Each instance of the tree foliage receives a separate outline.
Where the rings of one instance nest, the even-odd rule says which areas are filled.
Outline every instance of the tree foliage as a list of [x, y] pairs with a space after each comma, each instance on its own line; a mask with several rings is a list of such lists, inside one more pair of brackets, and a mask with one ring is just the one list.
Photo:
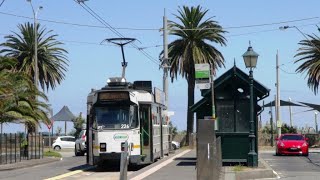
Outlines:
[[214, 72], [219, 68], [224, 66], [224, 58], [220, 51], [209, 43], [214, 43], [222, 46], [226, 45], [226, 40], [223, 35], [225, 32], [218, 22], [213, 20], [213, 17], [205, 18], [208, 11], [199, 6], [195, 7], [190, 7], [184, 6], [178, 10], [178, 15], [175, 15], [179, 22], [170, 21], [168, 23], [171, 35], [179, 37], [168, 45], [168, 52], [170, 67], [170, 75], [172, 81], [178, 77], [178, 74], [187, 79], [188, 85], [188, 95], [187, 118], [187, 145], [189, 134], [193, 132], [194, 121], [193, 114], [189, 109], [194, 103], [195, 72], [195, 64], [202, 63], [209, 63], [213, 66]]
[[282, 134], [289, 133], [297, 133], [297, 129], [288, 125], [289, 124], [284, 123], [281, 128], [281, 132]]
[[17, 71], [16, 67], [17, 61], [16, 59], [4, 57], [0, 57], [0, 123], [16, 122], [25, 123], [29, 129], [34, 129], [37, 124], [42, 121], [45, 122], [49, 122], [49, 118], [47, 116], [47, 112], [49, 107], [47, 103], [42, 102], [35, 98], [36, 95], [44, 100], [47, 100], [47, 97], [41, 92], [36, 89], [33, 83], [30, 79], [28, 75], [23, 72]]
[[174, 138], [178, 133], [177, 128], [175, 125], [174, 127], [171, 121], [169, 121], [169, 132], [171, 133], [172, 137], [173, 140]]
[[313, 34], [315, 35], [308, 35], [306, 36], [310, 39], [302, 40], [297, 44], [301, 45], [295, 57], [300, 57], [294, 62], [297, 63], [301, 63], [297, 69], [296, 68], [296, 72], [301, 73], [305, 73], [306, 71], [306, 77], [308, 77], [307, 84], [310, 89], [317, 95], [320, 78], [320, 39], [317, 35]]
[[[38, 37], [37, 41], [38, 45], [38, 62], [39, 82], [43, 90], [51, 88], [53, 89], [64, 79], [68, 64], [66, 55], [67, 51], [64, 49], [57, 46], [62, 46], [62, 43], [56, 40], [57, 34], [51, 35], [52, 31], [46, 31], [45, 27], [41, 28], [39, 23], [37, 26], [38, 33], [37, 31]], [[29, 23], [19, 24], [18, 27], [20, 31], [19, 33], [13, 32], [13, 35], [5, 36], [6, 42], [1, 44], [2, 48], [3, 48], [0, 52], [1, 53], [8, 57], [12, 57], [18, 60], [16, 67], [17, 70], [24, 72], [29, 75], [33, 82], [35, 81], [34, 77], [35, 71], [35, 55], [34, 51], [35, 45], [35, 33], [33, 24]]]
[[82, 118], [82, 113], [80, 112], [79, 116], [72, 120], [74, 124], [74, 130], [75, 128], [74, 136], [77, 137], [78, 137], [80, 133], [83, 129], [83, 126], [85, 122], [85, 120], [86, 119]]

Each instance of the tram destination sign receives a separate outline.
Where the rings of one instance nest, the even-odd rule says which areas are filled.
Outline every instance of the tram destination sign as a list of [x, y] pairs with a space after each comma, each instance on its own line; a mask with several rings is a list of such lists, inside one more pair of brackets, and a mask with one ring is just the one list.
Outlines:
[[124, 92], [118, 91], [120, 92], [100, 92], [99, 95], [99, 100], [102, 101], [119, 101], [130, 100], [129, 94], [128, 92]]

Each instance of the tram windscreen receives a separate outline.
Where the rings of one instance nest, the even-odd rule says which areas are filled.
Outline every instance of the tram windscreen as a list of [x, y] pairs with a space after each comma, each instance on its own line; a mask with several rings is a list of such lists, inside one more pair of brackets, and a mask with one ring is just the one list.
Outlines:
[[100, 107], [96, 107], [96, 118], [97, 128], [108, 129], [127, 129], [136, 128], [138, 125], [137, 110], [137, 106], [130, 105], [124, 106], [110, 105], [108, 106]]

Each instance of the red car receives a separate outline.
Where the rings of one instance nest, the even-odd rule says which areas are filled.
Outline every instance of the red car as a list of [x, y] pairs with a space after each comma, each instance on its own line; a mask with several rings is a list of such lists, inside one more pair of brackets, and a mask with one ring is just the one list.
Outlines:
[[279, 137], [281, 138], [276, 138], [277, 143], [276, 150], [276, 155], [280, 155], [284, 154], [291, 155], [299, 155], [308, 156], [309, 154], [308, 148], [308, 144], [307, 142], [308, 138], [305, 138], [303, 135], [299, 134], [284, 134]]

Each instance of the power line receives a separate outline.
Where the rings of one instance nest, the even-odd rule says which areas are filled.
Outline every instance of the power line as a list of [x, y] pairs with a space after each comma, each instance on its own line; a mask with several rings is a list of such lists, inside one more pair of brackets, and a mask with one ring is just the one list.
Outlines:
[[297, 73], [288, 72], [283, 69], [279, 67], [280, 70], [287, 74], [299, 74]]
[[[82, 24], [69, 22], [53, 20], [43, 19], [40, 18], [37, 20], [41, 21], [53, 23], [58, 24], [70, 25], [75, 26], [83, 27], [96, 28], [104, 29], [107, 27], [103, 26], [96, 25]], [[158, 31], [161, 29], [159, 28], [138, 28], [122, 27], [114, 28], [114, 29], [125, 30], [143, 31]], [[5, 12], [0, 12], [0, 14], [10, 16], [22, 18], [27, 19], [32, 19], [30, 20], [34, 19], [31, 17], [19, 15]]]
[[[312, 17], [308, 18], [304, 18], [300, 19], [292, 20], [277, 22], [260, 24], [246, 25], [235, 26], [225, 27], [222, 29], [237, 29], [246, 28], [257, 27], [274, 25], [285, 24], [294, 22], [307, 21], [315, 19], [317, 19], [320, 17]], [[107, 29], [111, 28], [111, 27], [101, 26], [96, 25], [82, 24], [69, 22], [53, 20], [43, 19], [37, 19], [41, 21], [54, 23], [59, 24], [69, 25], [83, 27], [98, 28], [102, 29], [109, 28]], [[112, 27], [114, 29], [123, 30], [145, 31], [158, 31], [163, 29], [161, 28], [140, 28], [122, 27]], [[24, 16], [10, 13], [4, 12], [0, 12], [0, 14], [11, 16], [28, 19], [33, 19], [32, 17]], [[170, 29], [173, 30], [201, 30], [218, 29], [216, 28], [196, 28], [192, 29]], [[95, 12], [91, 9], [89, 9], [89, 8], [86, 4], [86, 6], [90, 11]], [[74, 0], [74, 1], [78, 3], [76, 0]], [[4, 2], [3, 0], [2, 4]]]

